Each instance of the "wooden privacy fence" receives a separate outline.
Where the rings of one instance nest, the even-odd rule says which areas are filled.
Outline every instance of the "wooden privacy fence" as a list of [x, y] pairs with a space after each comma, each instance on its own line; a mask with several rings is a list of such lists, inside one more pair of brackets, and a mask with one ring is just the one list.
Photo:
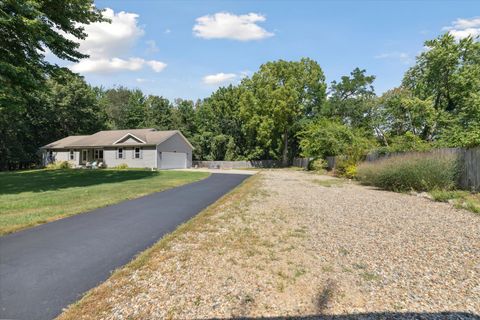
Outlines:
[[[195, 167], [215, 169], [237, 169], [260, 168], [277, 168], [282, 167], [281, 161], [275, 160], [252, 160], [250, 161], [193, 161], [192, 165]], [[309, 158], [294, 158], [292, 164], [294, 166], [298, 167], [307, 168], [310, 160]]]
[[292, 166], [296, 167], [305, 168], [303, 169], [308, 169], [309, 164], [311, 160], [311, 158], [294, 158], [292, 164]]
[[[394, 153], [384, 154], [372, 153], [367, 155], [365, 161], [370, 162], [388, 158], [399, 157], [415, 154], [429, 154], [438, 155], [438, 157], [451, 155], [457, 156], [460, 163], [460, 169], [459, 186], [462, 188], [467, 190], [480, 191], [480, 147], [468, 149], [462, 148], [446, 148], [436, 149], [426, 152], [414, 152]], [[327, 157], [328, 167], [329, 170], [334, 169], [337, 161], [340, 157]]]

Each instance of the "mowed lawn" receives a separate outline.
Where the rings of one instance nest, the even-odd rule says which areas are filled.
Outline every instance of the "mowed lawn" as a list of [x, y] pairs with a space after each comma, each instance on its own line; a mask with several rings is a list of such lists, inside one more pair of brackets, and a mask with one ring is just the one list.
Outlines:
[[131, 199], [203, 179], [207, 177], [209, 173], [201, 172], [131, 170], [71, 170], [37, 170], [18, 172], [6, 172], [0, 173], [0, 235], [10, 233], [25, 228], [117, 203], [127, 199]]

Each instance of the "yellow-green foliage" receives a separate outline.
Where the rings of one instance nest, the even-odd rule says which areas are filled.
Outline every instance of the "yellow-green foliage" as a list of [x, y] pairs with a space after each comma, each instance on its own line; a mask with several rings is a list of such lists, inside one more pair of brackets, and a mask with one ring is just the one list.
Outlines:
[[349, 164], [345, 169], [345, 174], [344, 176], [351, 179], [355, 178], [357, 175], [357, 165], [353, 164]]
[[325, 172], [326, 168], [327, 170], [328, 165], [327, 161], [321, 158], [317, 158], [309, 163], [308, 169], [313, 171], [320, 172]]
[[129, 164], [123, 163], [118, 165], [114, 168], [117, 169], [128, 169], [128, 165]]
[[442, 190], [451, 190], [455, 188], [459, 171], [457, 159], [454, 155], [439, 156], [431, 153], [422, 153], [418, 154], [406, 154], [402, 156], [387, 158], [373, 162], [366, 162], [359, 165], [358, 170], [357, 177], [362, 183], [379, 187], [383, 189], [395, 191], [408, 191], [412, 190], [419, 191], [428, 191], [437, 189]]
[[72, 166], [70, 162], [66, 161], [56, 161], [56, 162], [48, 164], [45, 168], [50, 170], [63, 169], [70, 169]]

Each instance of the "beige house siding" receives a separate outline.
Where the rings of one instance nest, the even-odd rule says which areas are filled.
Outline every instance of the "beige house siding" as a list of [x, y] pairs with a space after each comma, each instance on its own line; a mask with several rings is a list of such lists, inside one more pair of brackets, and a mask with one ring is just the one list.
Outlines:
[[[49, 149], [44, 149], [43, 154], [43, 164], [46, 165], [50, 162], [61, 161], [70, 161], [74, 167], [81, 166], [80, 162], [81, 152], [84, 148], [88, 150], [88, 162], [93, 162], [94, 149], [103, 149], [103, 162], [106, 166], [111, 168], [122, 164], [126, 164], [132, 168], [161, 168], [161, 152], [174, 152], [187, 154], [187, 167], [191, 167], [192, 163], [192, 148], [178, 132], [166, 140], [162, 142], [157, 146], [145, 146], [139, 145], [142, 149], [141, 159], [134, 158], [134, 146], [131, 145], [137, 141], [129, 137], [117, 145], [105, 147], [89, 147], [73, 149], [75, 156], [74, 160], [69, 160], [69, 155], [70, 149], [53, 149], [53, 159], [49, 162], [48, 155]], [[117, 148], [124, 148], [124, 155], [122, 159], [117, 159]], [[125, 143], [129, 143], [130, 146], [121, 146]]]
[[176, 134], [171, 137], [165, 141], [158, 145], [157, 163], [157, 167], [160, 168], [161, 166], [161, 157], [160, 152], [172, 152], [187, 153], [187, 167], [190, 168], [192, 164], [192, 153], [193, 149], [185, 141], [179, 134]]
[[134, 158], [134, 147], [123, 147], [124, 151], [124, 157], [120, 159], [117, 159], [117, 147], [113, 148], [109, 147], [104, 149], [104, 163], [109, 167], [113, 167], [117, 166], [121, 164], [126, 164], [130, 167], [135, 168], [155, 168], [155, 161], [156, 151], [155, 146], [143, 146], [142, 149], [142, 155], [140, 159]]
[[50, 159], [48, 159], [48, 152], [43, 152], [42, 157], [43, 165], [46, 165], [53, 162], [68, 161], [74, 166], [77, 166], [79, 161], [80, 152], [79, 151], [74, 149], [74, 160], [70, 160], [69, 156], [70, 154], [70, 149], [57, 149], [53, 150], [53, 157], [50, 162]]

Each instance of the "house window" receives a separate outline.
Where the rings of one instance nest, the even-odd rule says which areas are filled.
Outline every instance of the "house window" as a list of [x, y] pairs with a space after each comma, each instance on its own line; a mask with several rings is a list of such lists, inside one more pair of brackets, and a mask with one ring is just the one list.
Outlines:
[[103, 160], [103, 149], [95, 149], [94, 152], [94, 159], [97, 160]]
[[69, 153], [69, 158], [70, 160], [74, 160], [75, 159], [75, 155], [74, 150], [70, 150]]
[[117, 151], [117, 158], [122, 159], [124, 158], [124, 149], [122, 148], [118, 148]]
[[135, 147], [134, 150], [134, 157], [135, 159], [139, 159], [142, 158], [142, 149], [139, 147]]
[[87, 162], [88, 150], [85, 149], [81, 151], [81, 163], [85, 163]]
[[53, 161], [53, 150], [49, 150], [47, 156], [49, 161]]

